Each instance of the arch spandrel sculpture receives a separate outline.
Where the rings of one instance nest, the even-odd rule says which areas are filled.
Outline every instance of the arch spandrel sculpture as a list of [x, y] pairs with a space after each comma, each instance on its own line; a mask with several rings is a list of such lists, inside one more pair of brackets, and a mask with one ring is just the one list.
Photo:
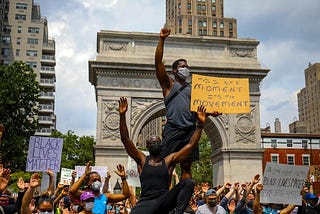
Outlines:
[[[270, 70], [262, 68], [257, 59], [257, 47], [259, 42], [253, 39], [243, 39], [208, 37], [197, 37], [173, 35], [166, 39], [164, 54], [164, 61], [167, 71], [170, 71], [172, 62], [179, 58], [187, 59], [192, 72], [203, 75], [233, 78], [249, 78], [251, 111], [246, 114], [237, 114], [223, 115], [216, 118], [210, 117], [205, 126], [205, 130], [212, 144], [212, 166], [214, 170], [213, 181], [214, 185], [222, 184], [226, 181], [233, 182], [250, 180], [257, 173], [262, 173], [262, 151], [260, 141], [260, 83]], [[98, 166], [107, 164], [112, 172], [118, 162], [127, 165], [127, 154], [120, 140], [118, 108], [118, 99], [123, 96], [127, 97], [129, 106], [127, 118], [130, 135], [134, 142], [140, 140], [139, 135], [144, 126], [152, 119], [165, 114], [161, 88], [155, 76], [154, 59], [154, 52], [158, 41], [159, 35], [155, 33], [144, 33], [109, 31], [100, 31], [97, 36], [97, 48], [98, 54], [95, 61], [89, 61], [89, 80], [95, 87], [97, 106], [97, 121], [95, 161]]]

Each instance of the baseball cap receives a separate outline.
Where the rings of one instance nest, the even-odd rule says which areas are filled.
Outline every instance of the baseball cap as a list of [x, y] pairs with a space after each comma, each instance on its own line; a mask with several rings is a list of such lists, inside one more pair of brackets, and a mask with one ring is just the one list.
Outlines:
[[317, 199], [317, 196], [311, 193], [307, 193], [305, 196], [306, 199]]
[[83, 201], [87, 200], [91, 198], [94, 198], [94, 194], [91, 192], [83, 192], [80, 197], [80, 200]]
[[206, 197], [212, 195], [216, 195], [216, 191], [213, 189], [209, 189], [205, 194]]

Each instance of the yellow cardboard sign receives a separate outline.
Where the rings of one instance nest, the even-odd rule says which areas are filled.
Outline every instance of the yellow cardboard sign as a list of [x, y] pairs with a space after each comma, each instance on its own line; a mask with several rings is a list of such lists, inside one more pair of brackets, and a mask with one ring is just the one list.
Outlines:
[[226, 78], [212, 77], [194, 74], [192, 76], [192, 82], [191, 101], [190, 105], [191, 111], [197, 111], [197, 107], [202, 104], [206, 107], [207, 113], [212, 113], [213, 111], [217, 111], [225, 114], [238, 113], [249, 113], [250, 111], [249, 79], [247, 78]]

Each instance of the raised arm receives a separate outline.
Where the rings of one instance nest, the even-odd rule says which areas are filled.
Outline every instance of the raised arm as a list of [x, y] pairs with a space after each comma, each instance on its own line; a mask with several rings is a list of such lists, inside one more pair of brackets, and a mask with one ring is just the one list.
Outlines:
[[102, 189], [102, 193], [108, 193], [109, 189], [109, 183], [111, 176], [111, 175], [108, 171], [104, 181], [104, 185]]
[[8, 186], [11, 175], [11, 171], [10, 169], [6, 169], [4, 167], [0, 173], [0, 192], [3, 192], [7, 187]]
[[161, 29], [160, 36], [157, 47], [155, 53], [155, 63], [156, 75], [159, 82], [162, 88], [164, 98], [167, 94], [168, 94], [171, 88], [171, 84], [173, 80], [170, 78], [166, 72], [164, 63], [163, 62], [163, 56], [164, 44], [166, 37], [168, 37], [170, 34], [170, 29]]
[[126, 114], [128, 107], [127, 99], [125, 97], [121, 97], [119, 101], [119, 107], [120, 121], [120, 125], [119, 129], [120, 129], [121, 140], [129, 156], [135, 160], [138, 166], [138, 170], [140, 166], [140, 171], [141, 169], [141, 165], [144, 161], [146, 157], [140, 150], [138, 150], [130, 138], [126, 122]]
[[49, 185], [47, 190], [45, 194], [46, 196], [47, 194], [50, 198], [54, 193], [54, 181], [55, 183], [54, 178], [54, 172], [52, 170], [48, 169], [46, 173], [48, 174], [49, 178]]
[[89, 161], [86, 166], [84, 174], [71, 186], [70, 185], [69, 192], [74, 198], [79, 200], [82, 192], [79, 191], [80, 186], [85, 182], [87, 175], [89, 175], [91, 172], [92, 167], [91, 166], [91, 161]]
[[107, 193], [105, 194], [109, 201], [110, 202], [116, 202], [124, 200], [130, 197], [130, 193], [128, 184], [126, 179], [127, 177], [126, 173], [125, 172], [124, 166], [120, 164], [118, 164], [117, 167], [117, 171], [114, 172], [121, 178], [122, 182], [122, 193], [120, 194], [115, 194]]
[[202, 130], [203, 129], [206, 118], [206, 108], [202, 105], [198, 107], [197, 111], [198, 123], [195, 131], [190, 140], [188, 144], [187, 144], [179, 151], [171, 154], [166, 157], [165, 159], [167, 166], [172, 167], [170, 166], [175, 166], [176, 164], [181, 162], [187, 159], [188, 156], [192, 150], [198, 143], [199, 140], [201, 136]]
[[262, 209], [260, 203], [260, 193], [263, 189], [263, 184], [259, 184], [256, 186], [255, 197], [253, 205], [253, 213], [260, 214], [262, 214]]
[[29, 206], [30, 203], [32, 199], [35, 188], [40, 185], [40, 178], [39, 174], [35, 173], [31, 176], [30, 180], [30, 184], [28, 190], [26, 191], [22, 200], [21, 213], [26, 214], [31, 214], [31, 212]]

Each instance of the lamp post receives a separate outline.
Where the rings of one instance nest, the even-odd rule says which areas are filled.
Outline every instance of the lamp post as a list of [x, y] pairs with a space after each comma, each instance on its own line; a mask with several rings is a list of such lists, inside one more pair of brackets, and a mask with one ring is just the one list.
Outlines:
[[122, 190], [122, 188], [118, 180], [118, 179], [117, 177], [117, 181], [113, 189], [113, 193], [116, 194], [120, 194]]
[[[2, 137], [5, 130], [5, 128], [3, 124], [0, 124], [0, 145], [1, 143]], [[0, 164], [2, 164], [2, 152], [0, 148]]]

